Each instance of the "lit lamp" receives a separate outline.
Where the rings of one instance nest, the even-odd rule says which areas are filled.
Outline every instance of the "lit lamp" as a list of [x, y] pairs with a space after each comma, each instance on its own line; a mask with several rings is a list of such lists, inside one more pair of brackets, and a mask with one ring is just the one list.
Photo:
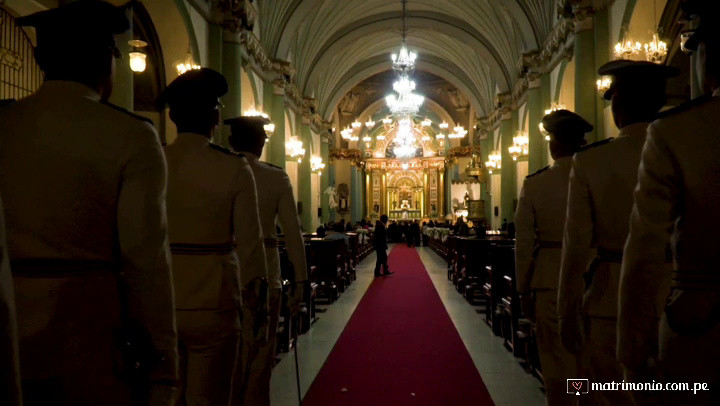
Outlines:
[[137, 73], [141, 73], [145, 71], [147, 64], [146, 60], [147, 56], [143, 51], [142, 53], [142, 48], [146, 47], [147, 43], [141, 40], [131, 40], [127, 42], [130, 46], [134, 48], [133, 51], [129, 52], [129, 64], [132, 71]]
[[264, 125], [264, 129], [269, 137], [270, 136], [274, 133], [275, 128], [275, 124], [271, 123]]
[[192, 53], [189, 50], [184, 60], [176, 64], [176, 69], [179, 76], [191, 70], [198, 70], [202, 68], [201, 66], [195, 63]]
[[376, 122], [371, 119], [369, 119], [369, 120], [365, 122], [365, 126], [369, 129], [371, 129], [375, 126]]
[[442, 123], [438, 125], [440, 129], [447, 130], [449, 128], [449, 124], [445, 122]]
[[382, 122], [385, 125], [390, 125], [392, 123], [392, 119], [388, 117], [387, 117], [383, 119]]
[[612, 77], [610, 76], [604, 76], [600, 78], [602, 79], [597, 80], [597, 88], [600, 94], [602, 95], [608, 90], [609, 90], [612, 84]]
[[379, 140], [385, 140], [385, 138], [386, 138], [384, 134], [380, 134], [376, 136], [376, 139]]
[[351, 124], [352, 128], [355, 129], [360, 129], [358, 128], [362, 127], [362, 123], [361, 123], [357, 120]]
[[305, 152], [302, 141], [293, 136], [286, 144], [286, 157], [289, 159], [297, 159], [297, 162], [300, 163], [302, 162], [302, 156], [304, 156]]
[[322, 162], [322, 158], [317, 156], [312, 156], [310, 159], [311, 167], [311, 171], [321, 176], [322, 174], [322, 170], [325, 168], [326, 164]]
[[423, 127], [427, 127], [431, 125], [432, 125], [432, 121], [426, 118], [426, 119], [421, 122], [421, 126]]

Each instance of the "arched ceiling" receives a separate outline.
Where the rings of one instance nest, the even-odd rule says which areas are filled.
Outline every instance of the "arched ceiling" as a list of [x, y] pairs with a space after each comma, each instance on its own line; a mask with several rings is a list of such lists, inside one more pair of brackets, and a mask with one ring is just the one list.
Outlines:
[[[407, 0], [407, 46], [418, 53], [418, 68], [442, 77], [465, 93], [478, 114], [487, 114], [493, 109], [495, 93], [511, 89], [518, 77], [518, 63], [523, 53], [539, 48], [550, 33], [556, 18], [558, 0]], [[307, 96], [317, 100], [320, 113], [327, 118], [347, 92], [360, 82], [390, 67], [390, 54], [400, 46], [402, 5], [400, 0], [257, 0], [259, 12], [260, 39], [275, 58], [290, 61], [295, 69], [298, 88]]]

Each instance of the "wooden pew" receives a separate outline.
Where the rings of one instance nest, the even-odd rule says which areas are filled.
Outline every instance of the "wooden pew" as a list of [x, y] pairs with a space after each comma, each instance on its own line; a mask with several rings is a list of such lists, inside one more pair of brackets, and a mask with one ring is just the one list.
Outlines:
[[307, 247], [308, 258], [312, 266], [315, 266], [315, 270], [310, 277], [312, 282], [316, 283], [318, 287], [317, 293], [317, 297], [324, 299], [331, 303], [337, 299], [341, 291], [340, 284], [344, 290], [344, 283], [341, 264], [337, 257], [336, 250], [336, 245], [338, 241], [343, 244], [345, 243], [338, 240], [330, 241], [317, 238], [311, 238]]

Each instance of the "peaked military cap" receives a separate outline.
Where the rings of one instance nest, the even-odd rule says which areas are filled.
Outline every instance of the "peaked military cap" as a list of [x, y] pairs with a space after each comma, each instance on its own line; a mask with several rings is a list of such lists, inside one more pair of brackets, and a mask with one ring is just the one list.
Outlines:
[[69, 47], [88, 47], [92, 48], [115, 47], [115, 41], [113, 35], [122, 33], [130, 29], [130, 22], [125, 10], [133, 4], [132, 1], [121, 7], [114, 6], [104, 1], [96, 0], [79, 0], [63, 6], [21, 17], [16, 20], [17, 24], [21, 26], [31, 26], [36, 28], [38, 48], [56, 48], [65, 49]]
[[720, 24], [716, 21], [712, 21], [720, 16], [720, 1], [716, 0], [686, 0], [681, 3], [681, 8], [684, 14], [684, 18], [690, 21], [695, 20], [699, 20], [698, 26], [693, 30], [691, 35], [685, 43], [685, 48], [689, 50], [696, 50], [700, 42], [713, 38], [720, 41]]
[[253, 132], [265, 134], [264, 125], [269, 124], [271, 121], [267, 118], [260, 116], [241, 116], [234, 118], [226, 119], [224, 123], [231, 126], [231, 134], [249, 133]]
[[552, 134], [561, 131], [565, 133], [577, 134], [578, 138], [583, 138], [585, 133], [592, 131], [594, 127], [579, 115], [568, 110], [556, 110], [543, 117], [542, 122], [546, 131]]
[[616, 60], [607, 63], [601, 66], [598, 71], [598, 75], [609, 76], [615, 76], [611, 87], [604, 94], [604, 99], [611, 100], [613, 93], [617, 90], [618, 86], [623, 86], [628, 85], [634, 88], [652, 86], [656, 86], [665, 88], [665, 83], [668, 78], [677, 76], [680, 72], [678, 68], [672, 66], [662, 65], [646, 61]]
[[219, 99], [228, 92], [228, 84], [224, 76], [215, 70], [208, 68], [202, 68], [198, 70], [191, 70], [179, 76], [164, 89], [160, 95], [159, 102], [162, 105], [168, 105], [172, 108], [204, 108], [211, 109], [219, 105], [222, 106]]

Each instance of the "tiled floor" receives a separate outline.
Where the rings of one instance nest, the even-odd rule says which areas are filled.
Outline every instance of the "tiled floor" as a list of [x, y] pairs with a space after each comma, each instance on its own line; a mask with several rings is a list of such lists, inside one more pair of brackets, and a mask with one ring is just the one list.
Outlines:
[[[428, 248], [418, 248], [419, 254], [447, 310], [474, 362], [496, 405], [501, 406], [521, 405], [525, 406], [544, 405], [544, 397], [540, 389], [540, 383], [524, 371], [510, 352], [504, 348], [500, 339], [493, 335], [489, 327], [485, 324], [481, 315], [454, 288], [451, 282], [447, 280], [446, 263]], [[372, 254], [359, 265], [357, 272], [357, 280], [340, 297], [338, 301], [329, 306], [327, 311], [319, 315], [319, 319], [307, 333], [299, 338], [298, 353], [300, 364], [301, 389], [304, 394], [321, 368], [353, 312], [373, 279], [373, 269], [376, 255]], [[295, 377], [294, 353], [283, 354], [282, 360], [274, 369], [271, 384], [271, 400], [273, 406], [294, 406], [298, 404]]]

